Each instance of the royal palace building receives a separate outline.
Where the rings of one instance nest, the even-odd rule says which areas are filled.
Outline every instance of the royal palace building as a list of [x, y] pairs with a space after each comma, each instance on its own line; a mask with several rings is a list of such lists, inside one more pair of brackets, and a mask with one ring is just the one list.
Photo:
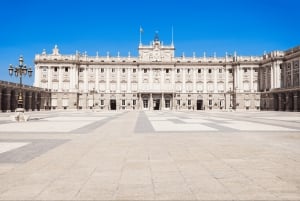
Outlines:
[[252, 56], [226, 55], [224, 57], [208, 56], [196, 57], [195, 53], [191, 58], [184, 55], [175, 58], [175, 49], [174, 44], [164, 45], [156, 34], [153, 41], [148, 45], [138, 44], [138, 57], [133, 57], [129, 54], [123, 58], [119, 53], [115, 56], [111, 56], [108, 51], [106, 56], [89, 56], [85, 53], [81, 54], [67, 55], [60, 54], [56, 45], [51, 53], [47, 54], [45, 50], [35, 56], [35, 82], [33, 86], [51, 90], [51, 109], [80, 109], [115, 110], [265, 110], [300, 111], [300, 73], [299, 68], [300, 46], [286, 51], [275, 51], [259, 56]]

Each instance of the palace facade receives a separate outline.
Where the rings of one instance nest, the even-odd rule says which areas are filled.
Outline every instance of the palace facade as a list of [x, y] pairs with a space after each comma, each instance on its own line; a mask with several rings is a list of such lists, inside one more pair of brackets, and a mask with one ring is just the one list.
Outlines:
[[45, 50], [35, 56], [35, 82], [33, 86], [51, 90], [51, 109], [86, 109], [109, 110], [229, 110], [279, 110], [300, 111], [300, 85], [299, 81], [300, 75], [299, 67], [300, 53], [300, 46], [286, 51], [276, 51], [260, 56], [240, 56], [236, 54], [223, 57], [207, 57], [204, 53], [203, 57], [196, 57], [195, 53], [191, 58], [184, 55], [175, 58], [175, 49], [174, 44], [164, 46], [157, 34], [149, 45], [138, 44], [138, 57], [133, 57], [129, 54], [125, 58], [119, 55], [111, 56], [108, 51], [107, 56], [90, 56], [86, 54], [64, 55], [59, 53], [59, 49], [56, 45], [51, 53], [47, 54]]

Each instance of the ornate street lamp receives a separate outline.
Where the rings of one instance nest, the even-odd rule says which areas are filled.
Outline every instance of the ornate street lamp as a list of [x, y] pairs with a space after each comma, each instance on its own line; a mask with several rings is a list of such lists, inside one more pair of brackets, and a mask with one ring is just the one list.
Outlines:
[[20, 86], [19, 84], [20, 89], [18, 94], [18, 98], [17, 103], [18, 101], [18, 106], [17, 111], [23, 111], [24, 113], [23, 101], [22, 84], [22, 77], [27, 75], [26, 74], [28, 73], [28, 76], [31, 77], [33, 72], [31, 68], [29, 68], [27, 69], [26, 65], [23, 64], [24, 60], [23, 61], [23, 56], [20, 56], [19, 59], [19, 65], [14, 67], [11, 63], [9, 69], [8, 67], [9, 74], [11, 77], [14, 73], [15, 75], [15, 76], [20, 78]]

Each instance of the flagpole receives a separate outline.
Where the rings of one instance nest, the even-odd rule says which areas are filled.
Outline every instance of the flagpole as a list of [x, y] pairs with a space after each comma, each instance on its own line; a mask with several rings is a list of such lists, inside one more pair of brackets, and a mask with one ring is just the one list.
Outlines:
[[174, 43], [174, 35], [173, 24], [172, 27], [172, 39], [171, 44], [173, 47]]
[[142, 45], [142, 27], [140, 25], [140, 31], [139, 29], [140, 35], [140, 40], [139, 44]]

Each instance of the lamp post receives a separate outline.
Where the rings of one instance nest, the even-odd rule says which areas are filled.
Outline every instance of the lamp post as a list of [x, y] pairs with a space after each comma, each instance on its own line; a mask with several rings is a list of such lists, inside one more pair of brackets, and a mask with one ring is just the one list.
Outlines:
[[14, 74], [15, 74], [15, 76], [20, 78], [20, 86], [19, 84], [20, 89], [19, 90], [17, 102], [18, 104], [17, 112], [24, 112], [23, 100], [22, 85], [22, 77], [27, 75], [26, 74], [28, 73], [28, 76], [31, 77], [33, 72], [31, 68], [29, 68], [27, 69], [26, 65], [23, 64], [24, 60], [23, 61], [23, 56], [20, 56], [19, 59], [19, 65], [17, 66], [13, 66], [11, 63], [10, 66], [8, 69], [10, 77], [11, 76]]
[[92, 107], [94, 110], [94, 99], [95, 89], [94, 87], [92, 92], [93, 94], [93, 103]]
[[229, 107], [231, 111], [232, 108], [232, 103], [231, 98], [232, 94], [231, 87], [230, 87], [229, 91], [229, 95], [230, 101], [229, 99], [230, 106]]

